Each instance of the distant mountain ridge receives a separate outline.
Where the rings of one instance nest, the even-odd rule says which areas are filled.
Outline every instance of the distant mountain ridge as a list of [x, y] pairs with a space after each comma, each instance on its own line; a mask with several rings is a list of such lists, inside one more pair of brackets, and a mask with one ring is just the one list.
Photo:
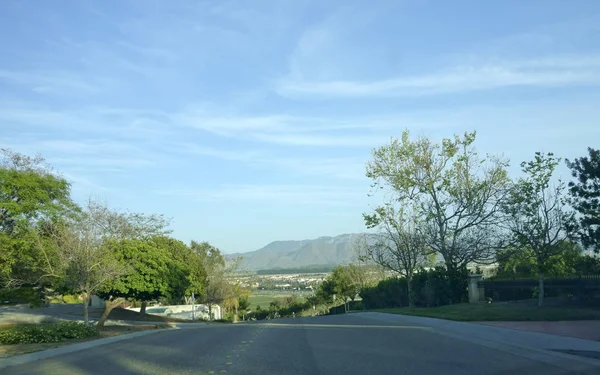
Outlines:
[[245, 253], [229, 254], [230, 257], [242, 256], [241, 267], [250, 271], [304, 267], [346, 264], [356, 260], [356, 244], [364, 233], [353, 233], [351, 234], [344, 234], [332, 237], [328, 236], [320, 237], [316, 239], [293, 241], [276, 241], [272, 242], [258, 250]]

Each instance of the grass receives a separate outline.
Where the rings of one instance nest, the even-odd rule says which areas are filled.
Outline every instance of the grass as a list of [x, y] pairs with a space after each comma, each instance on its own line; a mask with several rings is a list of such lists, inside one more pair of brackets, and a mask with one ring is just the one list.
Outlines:
[[528, 305], [500, 304], [492, 304], [478, 303], [476, 304], [459, 304], [428, 308], [398, 308], [375, 310], [379, 312], [396, 314], [417, 316], [437, 318], [458, 321], [554, 321], [577, 320], [600, 320], [600, 311], [596, 310], [578, 308], [558, 307], [540, 307]]
[[[249, 296], [250, 309], [255, 310], [258, 304], [262, 309], [268, 309], [271, 302], [276, 299], [286, 297], [293, 295], [290, 293], [256, 293]], [[298, 296], [299, 299], [302, 299], [302, 296]]]

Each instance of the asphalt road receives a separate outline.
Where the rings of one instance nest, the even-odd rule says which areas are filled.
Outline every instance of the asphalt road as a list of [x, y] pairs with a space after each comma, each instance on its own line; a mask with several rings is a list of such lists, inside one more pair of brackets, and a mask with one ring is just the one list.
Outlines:
[[208, 325], [198, 329], [171, 330], [84, 350], [18, 366], [5, 368], [0, 371], [3, 375], [38, 374], [78, 375], [83, 374], [230, 374], [259, 375], [342, 374], [349, 375], [382, 374], [479, 374], [525, 374], [529, 375], [580, 374], [600, 374], [600, 367], [586, 368], [579, 372], [573, 372], [562, 366], [542, 362], [523, 356], [438, 333], [436, 329], [412, 324], [406, 325], [383, 322], [361, 314], [270, 321], [273, 323], [253, 323], [233, 325]]

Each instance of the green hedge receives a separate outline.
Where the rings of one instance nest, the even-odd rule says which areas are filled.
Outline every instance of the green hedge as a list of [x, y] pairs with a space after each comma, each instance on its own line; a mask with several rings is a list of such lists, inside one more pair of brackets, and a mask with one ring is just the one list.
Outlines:
[[22, 325], [4, 329], [0, 329], [0, 344], [8, 345], [17, 344], [48, 343], [60, 342], [70, 339], [80, 339], [94, 337], [100, 335], [97, 327], [76, 322], [63, 322], [54, 324], [28, 325]]
[[[437, 267], [429, 270], [420, 270], [413, 276], [411, 284], [412, 290], [412, 297], [415, 307], [432, 307], [467, 302], [467, 281], [469, 273], [467, 269], [463, 268], [455, 271], [449, 271], [443, 267]], [[364, 306], [368, 309], [375, 309], [401, 307], [409, 306], [409, 301], [407, 280], [403, 277], [386, 279], [380, 282], [376, 286], [364, 288], [360, 293]]]
[[4, 303], [13, 304], [43, 304], [43, 296], [41, 292], [31, 287], [20, 287], [22, 288], [4, 289], [0, 289], [0, 304], [6, 304]]

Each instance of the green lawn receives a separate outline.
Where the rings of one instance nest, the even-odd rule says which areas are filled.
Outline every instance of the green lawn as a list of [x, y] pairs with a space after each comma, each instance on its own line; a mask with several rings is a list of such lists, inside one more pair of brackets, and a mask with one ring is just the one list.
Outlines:
[[[256, 309], [258, 304], [262, 309], [268, 309], [271, 302], [276, 299], [286, 297], [292, 295], [291, 293], [254, 293], [249, 296], [250, 308], [252, 310]], [[302, 296], [298, 296], [299, 299], [302, 299]]]
[[375, 310], [379, 312], [428, 317], [459, 321], [549, 321], [572, 320], [600, 320], [600, 311], [588, 309], [561, 307], [541, 307], [526, 305], [502, 304], [482, 304], [462, 304], [452, 305], [430, 308], [399, 308]]

